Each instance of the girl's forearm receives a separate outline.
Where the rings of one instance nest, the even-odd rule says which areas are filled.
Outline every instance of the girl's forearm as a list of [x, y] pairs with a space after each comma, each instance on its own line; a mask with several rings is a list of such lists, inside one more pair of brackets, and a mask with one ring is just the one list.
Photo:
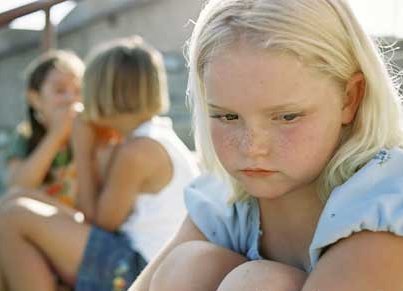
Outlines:
[[78, 192], [77, 194], [76, 207], [83, 212], [87, 220], [92, 222], [94, 220], [97, 201], [97, 196], [99, 185], [98, 172], [96, 166], [96, 146], [95, 142], [94, 129], [89, 122], [85, 121], [78, 116], [74, 121], [73, 126], [72, 139], [73, 151], [77, 172]]
[[8, 180], [8, 186], [17, 186], [27, 188], [36, 188], [41, 186], [47, 174], [56, 155], [63, 144], [63, 142], [57, 134], [48, 133], [39, 144], [29, 157], [23, 161], [14, 169], [9, 173]]
[[78, 183], [77, 204], [77, 208], [81, 210], [84, 213], [87, 220], [91, 221], [94, 219], [98, 197], [97, 198], [98, 188], [98, 180], [96, 170], [95, 162], [91, 154], [84, 155], [77, 154], [76, 159], [77, 175]]

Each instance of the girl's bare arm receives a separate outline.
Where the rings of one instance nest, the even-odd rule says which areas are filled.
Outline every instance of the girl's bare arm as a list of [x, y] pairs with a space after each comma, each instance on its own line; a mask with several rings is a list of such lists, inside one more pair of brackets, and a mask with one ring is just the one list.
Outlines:
[[302, 291], [321, 290], [331, 291], [342, 290], [349, 291], [386, 290], [399, 290], [403, 285], [402, 273], [403, 267], [403, 239], [391, 233], [385, 232], [374, 232], [364, 231], [353, 235], [336, 243], [323, 254], [314, 270], [310, 273]]
[[158, 143], [148, 138], [137, 138], [116, 146], [111, 158], [109, 169], [107, 169], [106, 178], [99, 192], [99, 196], [96, 201], [94, 217], [94, 223], [103, 228], [110, 231], [116, 231], [132, 211], [137, 198], [137, 194], [144, 192], [143, 188], [145, 184], [151, 183], [156, 179], [166, 170], [171, 168], [171, 162], [165, 150], [161, 150], [162, 146]]
[[74, 121], [73, 128], [72, 143], [74, 156], [77, 172], [78, 191], [77, 196], [76, 207], [84, 213], [87, 220], [92, 222], [95, 214], [96, 194], [98, 190], [97, 172], [95, 156], [95, 135], [94, 130], [90, 124], [78, 117]]
[[51, 166], [52, 162], [64, 141], [57, 132], [48, 132], [33, 152], [25, 160], [11, 159], [8, 165], [8, 174], [7, 183], [9, 187], [16, 186], [26, 188], [37, 188], [41, 186]]
[[62, 146], [68, 142], [70, 136], [72, 121], [75, 114], [70, 105], [63, 104], [54, 108], [52, 114], [47, 132], [31, 154], [25, 160], [11, 160], [9, 164], [9, 170], [7, 182], [9, 186], [17, 186], [25, 188], [36, 188], [41, 186], [47, 174], [56, 155]]

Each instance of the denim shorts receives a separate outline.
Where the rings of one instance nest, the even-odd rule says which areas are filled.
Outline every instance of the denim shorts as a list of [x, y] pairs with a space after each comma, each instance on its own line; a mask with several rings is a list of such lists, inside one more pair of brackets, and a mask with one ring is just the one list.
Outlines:
[[75, 291], [118, 291], [127, 289], [146, 265], [145, 259], [137, 252], [132, 249], [129, 239], [124, 234], [116, 232], [111, 233], [96, 227], [92, 227], [82, 261], [77, 276]]

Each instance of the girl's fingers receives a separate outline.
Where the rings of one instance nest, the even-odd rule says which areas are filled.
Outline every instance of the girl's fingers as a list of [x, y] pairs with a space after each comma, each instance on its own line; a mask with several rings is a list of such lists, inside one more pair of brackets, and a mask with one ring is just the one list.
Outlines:
[[60, 99], [62, 98], [54, 100], [53, 106], [56, 108], [66, 107], [70, 107], [75, 103], [78, 101], [72, 98], [70, 98]]

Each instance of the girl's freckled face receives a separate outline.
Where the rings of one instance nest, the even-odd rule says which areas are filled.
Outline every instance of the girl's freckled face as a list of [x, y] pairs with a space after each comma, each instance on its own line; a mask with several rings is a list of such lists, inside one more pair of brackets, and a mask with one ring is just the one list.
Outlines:
[[231, 175], [239, 180], [250, 194], [259, 197], [274, 198], [311, 185], [316, 180], [336, 149], [340, 138], [342, 123], [342, 91], [337, 83], [323, 74], [307, 67], [298, 58], [289, 54], [260, 50], [240, 45], [229, 48], [222, 54], [215, 56], [207, 66], [204, 78], [205, 82], [206, 98], [209, 105], [210, 125], [213, 143], [217, 154], [223, 166]]

